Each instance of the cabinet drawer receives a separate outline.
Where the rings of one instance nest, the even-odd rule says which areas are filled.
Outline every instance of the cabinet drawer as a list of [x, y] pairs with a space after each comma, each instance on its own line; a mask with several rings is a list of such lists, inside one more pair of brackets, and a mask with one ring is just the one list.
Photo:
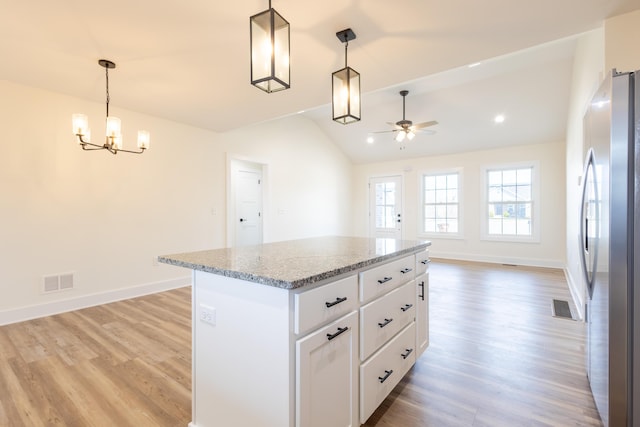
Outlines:
[[374, 411], [393, 389], [415, 362], [415, 325], [413, 322], [386, 345], [360, 368], [360, 421], [363, 425]]
[[303, 334], [318, 326], [335, 319], [357, 308], [357, 276], [354, 275], [310, 290], [301, 292], [294, 295], [294, 334]]
[[360, 273], [360, 299], [362, 303], [366, 303], [376, 297], [384, 294], [415, 277], [415, 256], [411, 255], [381, 266], [370, 269]]
[[367, 305], [361, 308], [360, 323], [360, 357], [363, 362], [380, 347], [415, 318], [416, 301], [415, 282], [413, 280], [408, 283]]
[[430, 260], [429, 255], [429, 251], [428, 249], [424, 251], [416, 254], [416, 269], [415, 267], [416, 272], [416, 276], [423, 274], [427, 271]]

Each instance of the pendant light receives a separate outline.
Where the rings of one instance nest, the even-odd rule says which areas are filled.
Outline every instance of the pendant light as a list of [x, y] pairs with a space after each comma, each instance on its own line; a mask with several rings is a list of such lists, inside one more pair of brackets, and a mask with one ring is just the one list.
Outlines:
[[280, 91], [290, 88], [290, 25], [276, 10], [271, 7], [271, 0], [269, 0], [269, 9], [250, 17], [250, 41], [251, 63], [251, 84], [268, 93]]
[[116, 66], [114, 62], [103, 59], [98, 60], [100, 66], [105, 67], [106, 81], [106, 137], [104, 145], [90, 143], [90, 132], [88, 124], [88, 119], [86, 115], [77, 113], [72, 115], [72, 122], [73, 132], [77, 138], [77, 142], [83, 149], [88, 151], [97, 150], [106, 150], [110, 152], [114, 155], [121, 151], [127, 153], [140, 154], [149, 148], [150, 136], [148, 131], [142, 130], [138, 131], [138, 142], [137, 144], [139, 151], [134, 151], [123, 149], [122, 144], [121, 123], [120, 119], [109, 115], [109, 105], [110, 101], [109, 86], [109, 69], [114, 69]]
[[360, 95], [360, 74], [347, 65], [347, 56], [348, 42], [356, 38], [355, 33], [349, 28], [336, 33], [337, 38], [343, 43], [345, 43], [345, 68], [337, 71], [332, 74], [332, 104], [333, 120], [339, 123], [346, 124], [352, 123], [361, 119]]

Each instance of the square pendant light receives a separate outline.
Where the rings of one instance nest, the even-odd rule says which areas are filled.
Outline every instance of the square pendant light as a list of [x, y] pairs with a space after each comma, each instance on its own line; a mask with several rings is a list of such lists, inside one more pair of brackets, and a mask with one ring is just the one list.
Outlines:
[[355, 33], [350, 29], [346, 29], [335, 34], [341, 42], [345, 43], [345, 68], [337, 71], [332, 74], [332, 112], [333, 120], [339, 123], [346, 124], [352, 123], [361, 119], [360, 93], [360, 74], [347, 65], [347, 56], [348, 42], [356, 38]]
[[269, 1], [269, 9], [263, 12], [250, 17], [250, 40], [251, 62], [251, 84], [268, 93], [284, 90], [290, 88], [290, 25], [275, 9], [271, 8], [271, 1]]

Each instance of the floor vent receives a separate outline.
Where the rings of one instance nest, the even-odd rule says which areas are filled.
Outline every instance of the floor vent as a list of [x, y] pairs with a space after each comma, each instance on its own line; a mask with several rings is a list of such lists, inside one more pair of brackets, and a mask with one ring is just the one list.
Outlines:
[[553, 299], [552, 309], [553, 317], [575, 320], [571, 312], [570, 307], [567, 301], [561, 300]]
[[59, 291], [64, 290], [73, 289], [74, 285], [74, 273], [63, 273], [65, 274], [44, 276], [43, 279], [43, 292], [46, 293]]

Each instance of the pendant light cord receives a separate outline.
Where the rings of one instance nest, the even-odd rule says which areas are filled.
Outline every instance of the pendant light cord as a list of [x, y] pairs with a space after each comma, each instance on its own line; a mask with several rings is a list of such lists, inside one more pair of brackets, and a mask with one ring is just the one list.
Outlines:
[[345, 44], [345, 69], [348, 66], [347, 57], [348, 43], [350, 42], [346, 41]]
[[109, 104], [110, 100], [109, 87], [109, 77], [108, 72], [109, 66], [105, 67], [106, 79], [106, 116], [109, 117]]

